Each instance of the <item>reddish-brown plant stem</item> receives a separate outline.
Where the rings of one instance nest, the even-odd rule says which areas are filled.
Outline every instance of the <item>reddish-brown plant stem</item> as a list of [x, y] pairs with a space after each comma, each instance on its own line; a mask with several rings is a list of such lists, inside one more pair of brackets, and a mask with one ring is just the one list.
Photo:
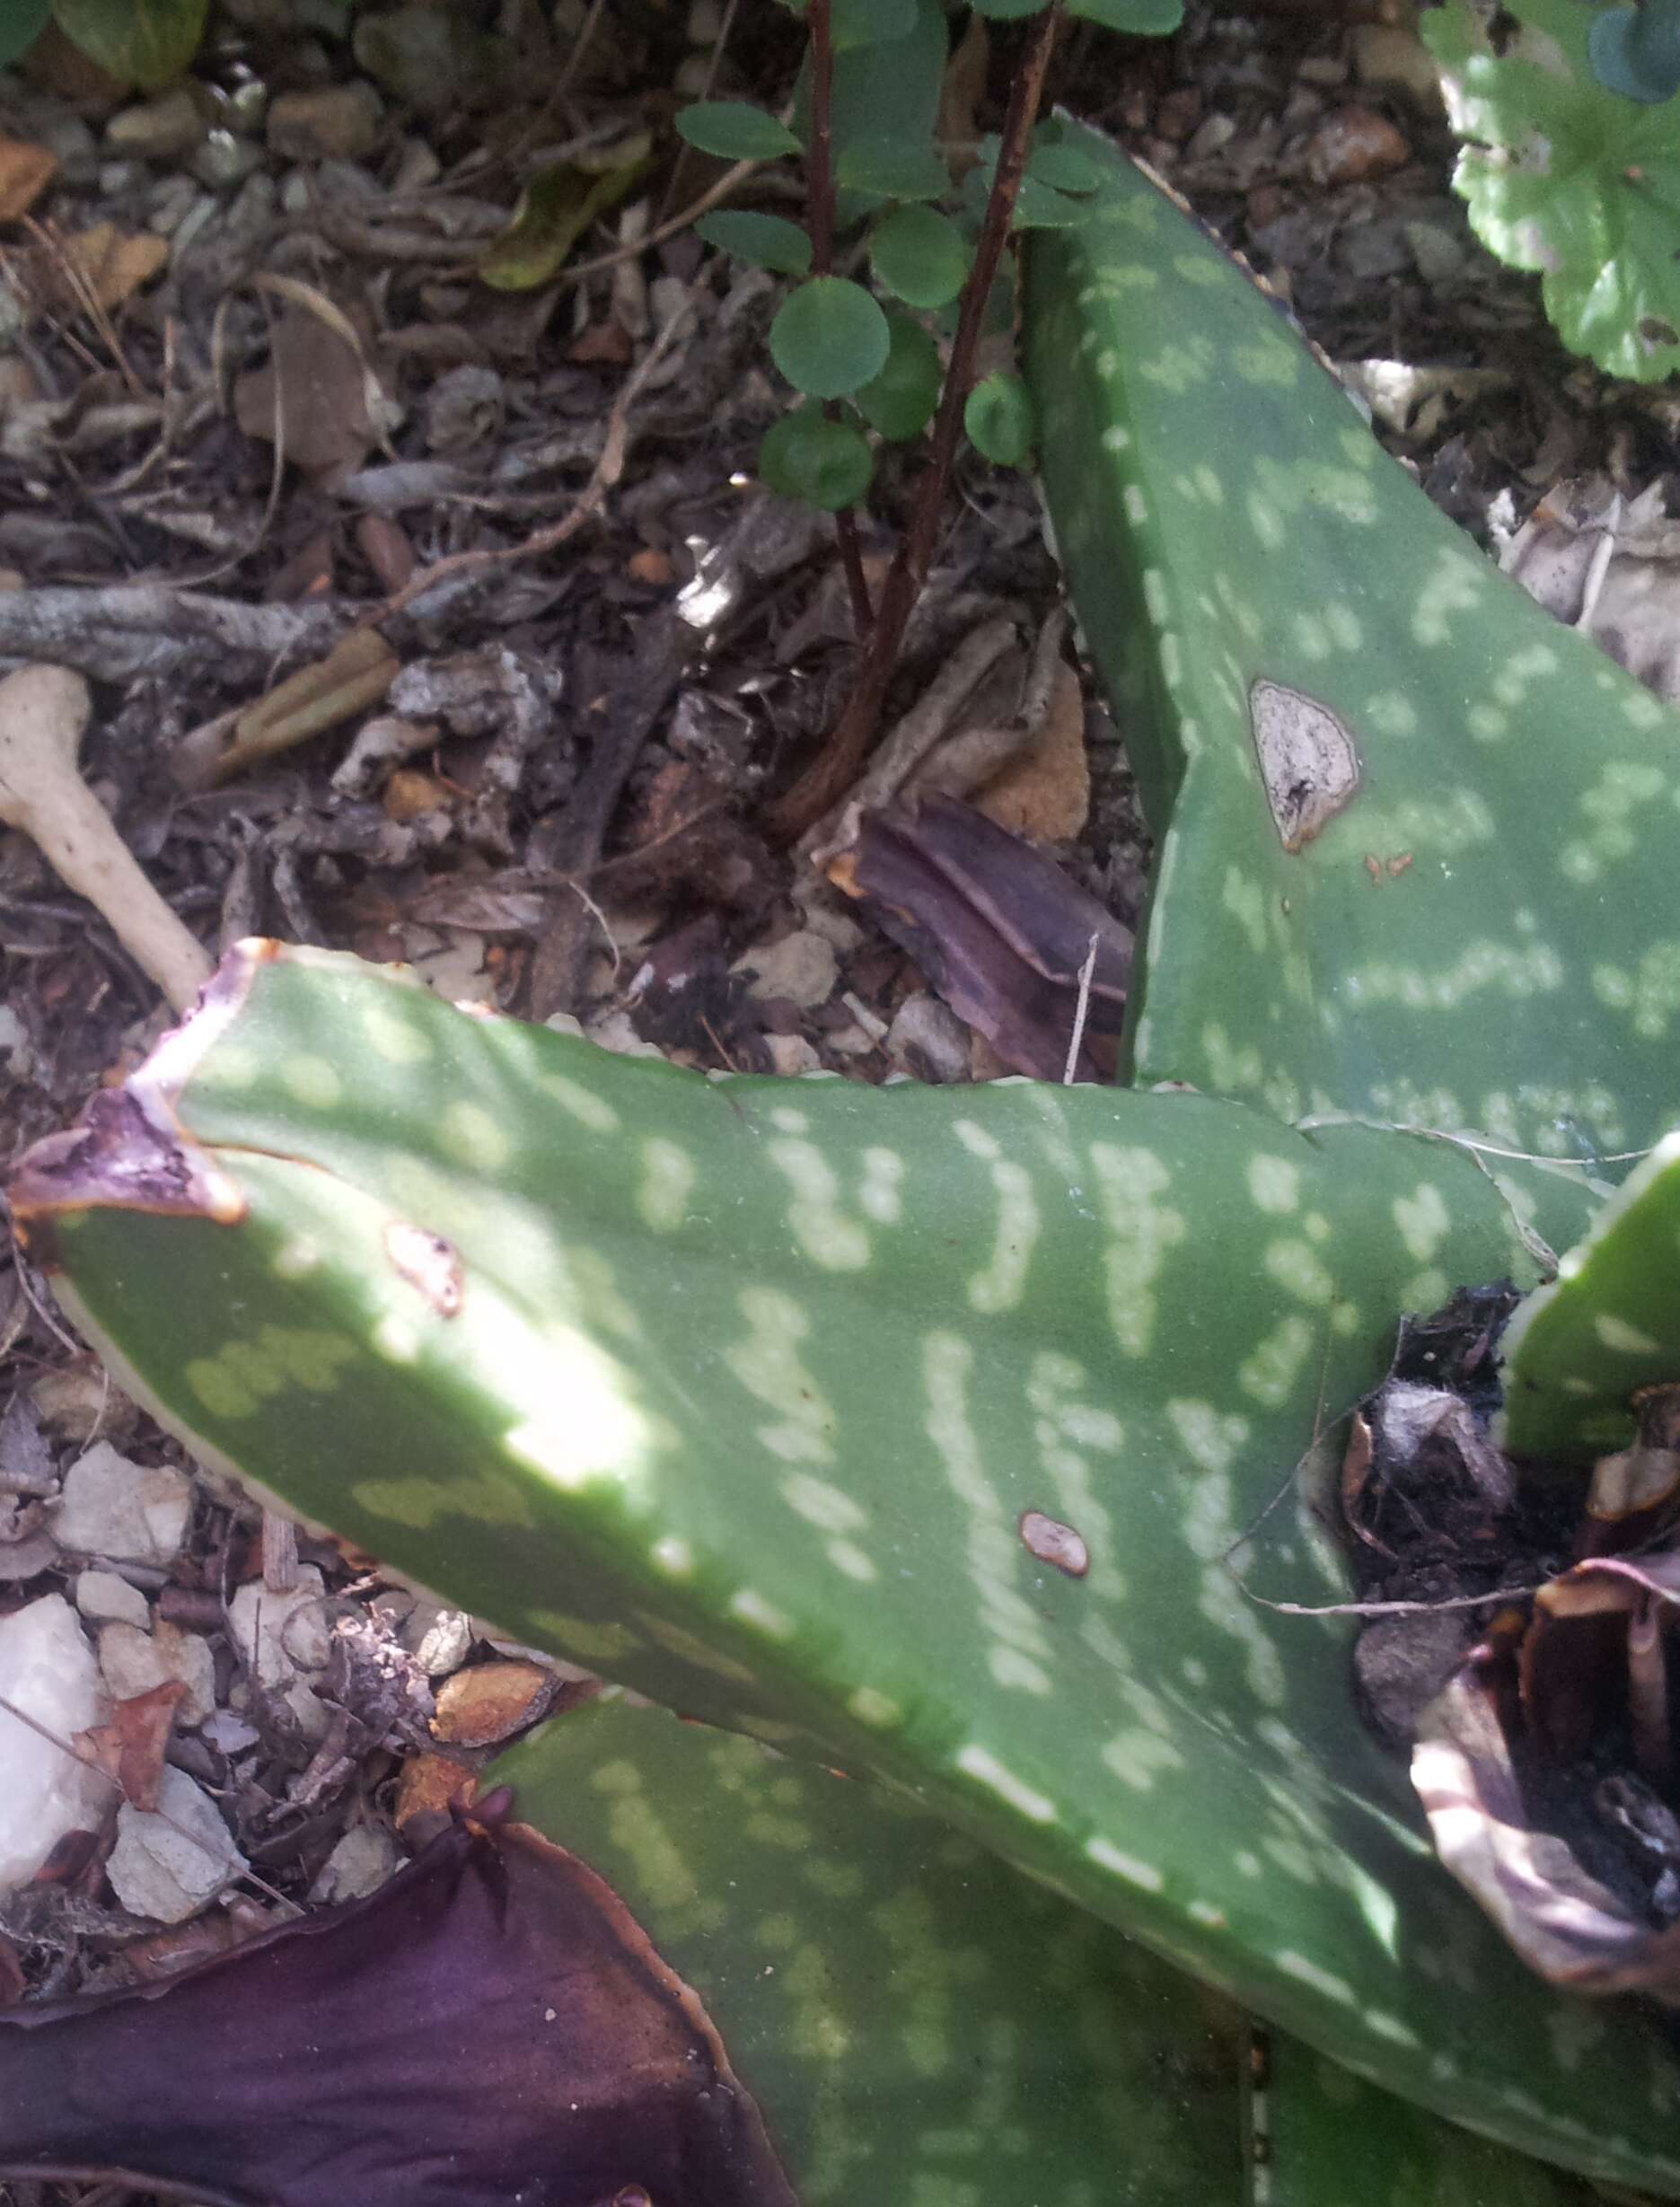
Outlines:
[[1004, 250], [1061, 17], [1060, 0], [1054, 0], [1029, 25], [1026, 42], [1011, 87], [994, 181], [966, 285], [948, 369], [930, 440], [930, 456], [916, 487], [910, 523], [889, 569], [849, 701], [821, 754], [789, 789], [766, 809], [763, 824], [776, 841], [793, 842], [826, 812], [852, 783], [871, 746], [910, 616], [931, 566], [985, 314]]
[[[833, 66], [831, 0], [808, 0], [806, 15], [810, 56], [810, 143], [806, 167], [813, 277], [831, 275], [835, 200], [831, 132], [831, 93]], [[860, 641], [868, 634], [872, 615], [855, 515], [849, 510], [836, 514], [836, 533], [850, 602], [855, 631]], [[823, 411], [831, 418], [836, 408], [829, 401]]]

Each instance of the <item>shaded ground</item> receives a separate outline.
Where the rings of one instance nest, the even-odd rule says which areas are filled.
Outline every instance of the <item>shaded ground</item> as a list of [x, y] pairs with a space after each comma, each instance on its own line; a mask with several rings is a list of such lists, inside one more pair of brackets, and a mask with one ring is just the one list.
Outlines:
[[[761, 833], [758, 806], [809, 756], [845, 699], [849, 619], [828, 524], [767, 500], [750, 480], [758, 439], [782, 406], [762, 343], [778, 286], [708, 255], [680, 216], [722, 171], [694, 154], [676, 168], [668, 118], [711, 69], [714, 22], [627, 8], [551, 36], [530, 12], [453, 68], [368, 84], [345, 44], [275, 0], [245, 0], [219, 17], [191, 91], [140, 106], [54, 62], [43, 82], [0, 76], [0, 134], [57, 157], [57, 176], [0, 238], [0, 669], [41, 656], [79, 666], [97, 685], [84, 764], [156, 884], [207, 942], [265, 932], [416, 963], [444, 989], [707, 1067], [966, 1079], [999, 1069], [897, 945]], [[1555, 347], [1530, 283], [1503, 275], [1475, 246], [1447, 187], [1452, 149], [1410, 33], [1392, 26], [1199, 13], [1172, 42], [1123, 45], [1078, 25], [1058, 59], [1056, 97], [1142, 150], [1289, 295], [1311, 336], [1361, 377], [1391, 443], [1447, 510], [1487, 540], [1560, 478], [1608, 466], [1637, 489], [1666, 464], [1675, 401], [1605, 383]], [[200, 1693], [152, 1746], [213, 1799], [255, 1876], [162, 1935], [114, 1904], [97, 1848], [0, 1907], [0, 1999], [154, 1970], [389, 1868], [393, 1816], [444, 1797], [451, 1774], [412, 1761], [439, 1745], [468, 1764], [574, 1688], [383, 1587], [365, 1560], [262, 1528], [259, 1512], [200, 1482], [179, 1551], [116, 1568]], [[53, 1129], [163, 1027], [155, 991], [19, 836], [0, 836], [0, 1151]], [[48, 1508], [65, 1467], [99, 1440], [147, 1466], [180, 1458], [75, 1347], [22, 1267], [0, 1270], [0, 1608], [79, 1584]], [[969, 458], [905, 664], [901, 710], [980, 622], [1005, 615], [1035, 634], [1056, 594], [1030, 486]], [[474, 273], [526, 182], [567, 149], [611, 147], [651, 127], [655, 165], [558, 282], [494, 292]], [[379, 627], [397, 665], [388, 689], [312, 740], [215, 778], [232, 717], [383, 610], [428, 564], [468, 552], [506, 555], [453, 570]], [[1148, 854], [1118, 733], [1087, 695], [1088, 813], [1056, 847], [1071, 875], [1124, 920], [1135, 916]], [[288, 1672], [254, 1678], [229, 1605], [255, 1578], [339, 1630], [302, 1716]], [[733, 36], [714, 89], [780, 102], [797, 52], [780, 15]], [[137, 1695], [135, 1647], [83, 1590], [114, 1692]], [[979, 127], [992, 127], [1013, 46], [1007, 27], [968, 87]], [[866, 553], [889, 549], [908, 477], [897, 462], [866, 524]], [[585, 518], [557, 552], [520, 555], [583, 497]], [[626, 404], [630, 376], [662, 330], [668, 345]]]

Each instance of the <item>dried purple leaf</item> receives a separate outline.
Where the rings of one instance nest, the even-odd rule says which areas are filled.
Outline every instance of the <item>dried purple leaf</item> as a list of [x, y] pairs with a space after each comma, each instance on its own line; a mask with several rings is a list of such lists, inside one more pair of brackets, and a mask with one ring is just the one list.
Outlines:
[[695, 1993], [669, 1969], [613, 1891], [586, 1866], [528, 1827], [505, 1823], [505, 1792], [457, 1819], [413, 1862], [368, 1898], [288, 1924], [156, 1985], [0, 2012], [0, 2175], [31, 2177], [104, 2176], [228, 2207], [796, 2207], [761, 2120]]

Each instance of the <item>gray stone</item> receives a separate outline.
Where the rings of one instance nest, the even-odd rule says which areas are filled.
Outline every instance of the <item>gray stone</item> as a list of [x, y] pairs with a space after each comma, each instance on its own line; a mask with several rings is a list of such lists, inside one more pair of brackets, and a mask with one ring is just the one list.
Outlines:
[[755, 998], [781, 998], [804, 1009], [824, 1003], [835, 989], [839, 977], [838, 957], [833, 944], [809, 928], [782, 937], [778, 942], [750, 951], [735, 963], [734, 972], [750, 976], [748, 993]]
[[192, 153], [205, 140], [207, 126], [189, 90], [183, 84], [116, 113], [105, 127], [106, 144], [113, 154], [161, 163], [177, 163]]
[[210, 1798], [185, 1773], [167, 1764], [162, 1771], [156, 1813], [142, 1811], [125, 1802], [118, 1813], [118, 1836], [106, 1866], [108, 1877], [119, 1904], [131, 1913], [169, 1924], [188, 1921], [207, 1905], [247, 1867]]
[[107, 1622], [99, 1632], [99, 1660], [104, 1680], [114, 1700], [127, 1700], [175, 1680], [188, 1689], [176, 1707], [176, 1723], [188, 1729], [205, 1723], [215, 1711], [215, 1666], [211, 1649], [207, 1639], [164, 1621], [151, 1634], [127, 1622]]
[[115, 1573], [91, 1569], [79, 1573], [75, 1583], [75, 1604], [82, 1615], [92, 1622], [122, 1622], [144, 1631], [149, 1628], [150, 1613], [145, 1596]]
[[378, 140], [383, 121], [383, 104], [373, 85], [361, 79], [344, 84], [280, 94], [272, 101], [266, 120], [268, 147], [279, 157], [295, 161], [326, 158], [355, 160], [371, 152]]
[[73, 1552], [159, 1564], [168, 1563], [179, 1553], [186, 1534], [191, 1507], [191, 1484], [180, 1472], [167, 1464], [145, 1467], [123, 1456], [109, 1442], [98, 1442], [72, 1465], [65, 1477], [61, 1495], [51, 1513], [51, 1529], [61, 1548]]
[[922, 991], [907, 998], [897, 1011], [887, 1035], [886, 1049], [893, 1060], [920, 1079], [942, 1083], [962, 1083], [970, 1077], [970, 1030], [939, 998]]

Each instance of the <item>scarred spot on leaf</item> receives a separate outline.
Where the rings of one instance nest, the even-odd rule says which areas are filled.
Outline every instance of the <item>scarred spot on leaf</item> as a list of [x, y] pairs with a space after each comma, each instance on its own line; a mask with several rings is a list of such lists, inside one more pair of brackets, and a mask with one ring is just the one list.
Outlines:
[[1304, 692], [1260, 678], [1250, 688], [1250, 725], [1268, 801], [1285, 850], [1297, 853], [1351, 801], [1359, 786], [1359, 760], [1350, 734], [1333, 711]]
[[385, 1228], [384, 1244], [387, 1256], [399, 1276], [418, 1291], [437, 1317], [453, 1318], [461, 1308], [464, 1287], [463, 1271], [458, 1252], [445, 1237], [411, 1224], [398, 1221]]
[[1034, 1557], [1073, 1578], [1083, 1578], [1090, 1568], [1087, 1544], [1077, 1529], [1040, 1511], [1029, 1509], [1021, 1514], [1017, 1527], [1024, 1544]]

